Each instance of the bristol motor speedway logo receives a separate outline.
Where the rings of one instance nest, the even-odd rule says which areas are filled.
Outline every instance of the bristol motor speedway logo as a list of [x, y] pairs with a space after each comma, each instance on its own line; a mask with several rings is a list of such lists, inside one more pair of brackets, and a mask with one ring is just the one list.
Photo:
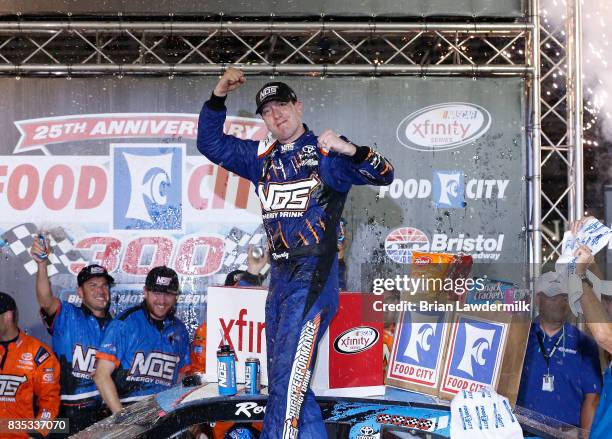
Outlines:
[[388, 377], [403, 381], [416, 383], [432, 387], [437, 387], [442, 350], [446, 336], [447, 326], [444, 322], [445, 313], [437, 312], [428, 313], [414, 312], [403, 312], [398, 329], [391, 362], [389, 368]]
[[448, 150], [456, 148], [474, 141], [481, 137], [489, 130], [491, 123], [491, 116], [486, 109], [476, 104], [455, 102], [437, 104], [415, 111], [402, 120], [398, 126], [396, 135], [399, 142], [406, 147], [413, 150], [429, 152]]
[[434, 206], [438, 208], [466, 208], [468, 200], [498, 200], [505, 199], [506, 193], [510, 180], [506, 179], [480, 178], [467, 178], [464, 172], [460, 170], [435, 170], [431, 179], [410, 179], [404, 180], [397, 178], [388, 186], [380, 186], [378, 194], [380, 198], [405, 199], [411, 200], [416, 199], [426, 199], [431, 197]]
[[114, 206], [113, 221], [114, 229], [137, 229], [182, 230], [182, 195], [183, 191], [182, 178], [184, 145], [161, 146], [157, 145], [111, 145], [113, 161]]
[[501, 366], [505, 338], [508, 326], [504, 323], [481, 320], [464, 316], [459, 316], [456, 321], [449, 346], [449, 354], [447, 358], [444, 374], [442, 390], [452, 393], [456, 393], [462, 390], [477, 391], [484, 387], [489, 386], [495, 387], [497, 377], [497, 373]]
[[413, 251], [455, 253], [465, 253], [470, 255], [475, 259], [481, 259], [498, 260], [502, 251], [504, 239], [504, 234], [500, 234], [496, 237], [485, 237], [482, 233], [472, 237], [464, 233], [460, 233], [455, 237], [440, 233], [434, 233], [430, 239], [422, 230], [412, 227], [401, 227], [390, 232], [385, 241], [385, 252], [390, 259], [401, 264], [411, 264]]

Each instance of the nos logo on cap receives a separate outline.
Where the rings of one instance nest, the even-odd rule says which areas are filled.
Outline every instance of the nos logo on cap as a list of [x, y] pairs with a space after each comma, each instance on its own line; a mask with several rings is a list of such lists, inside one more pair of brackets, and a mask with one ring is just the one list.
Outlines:
[[276, 94], [278, 89], [278, 86], [268, 86], [261, 91], [259, 97], [261, 102], [261, 100], [262, 100], [269, 95]]

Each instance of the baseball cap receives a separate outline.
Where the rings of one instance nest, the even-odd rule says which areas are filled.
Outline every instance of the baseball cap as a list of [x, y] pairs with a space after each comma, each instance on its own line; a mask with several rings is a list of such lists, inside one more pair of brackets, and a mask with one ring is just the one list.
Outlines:
[[567, 277], [562, 273], [551, 271], [541, 275], [536, 279], [535, 286], [535, 292], [541, 292], [550, 298], [561, 294], [568, 294]]
[[9, 295], [5, 293], [1, 292], [0, 293], [0, 314], [2, 314], [9, 311], [13, 311], [16, 310], [16, 303], [14, 299]]
[[164, 266], [158, 266], [150, 270], [145, 281], [145, 286], [149, 291], [164, 292], [175, 294], [179, 294], [179, 281], [177, 273], [171, 268]]
[[297, 96], [291, 87], [282, 82], [269, 82], [262, 87], [258, 92], [256, 96], [257, 114], [261, 114], [262, 107], [268, 102], [273, 101], [279, 101], [284, 102], [297, 101]]
[[108, 272], [105, 268], [101, 266], [96, 264], [92, 264], [85, 267], [80, 271], [77, 277], [77, 281], [79, 288], [87, 281], [92, 278], [97, 277], [104, 277], [107, 281], [110, 284], [114, 283], [114, 278], [108, 274]]

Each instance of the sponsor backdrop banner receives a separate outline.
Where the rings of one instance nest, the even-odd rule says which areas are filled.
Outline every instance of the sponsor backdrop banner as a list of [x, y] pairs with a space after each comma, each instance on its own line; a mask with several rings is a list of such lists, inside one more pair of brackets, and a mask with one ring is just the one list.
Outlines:
[[158, 0], [154, 2], [146, 0], [107, 0], [95, 3], [84, 0], [4, 0], [0, 5], [0, 13], [9, 14], [54, 13], [93, 14], [104, 13], [115, 16], [119, 11], [125, 14], [156, 15], [201, 15], [222, 13], [232, 16], [268, 16], [272, 13], [277, 16], [333, 15], [355, 16], [359, 15], [404, 16], [430, 16], [434, 15], [519, 17], [524, 14], [525, 0], [506, 0], [502, 2], [494, 0], [431, 0], [427, 1], [417, 0], [405, 0], [400, 2], [391, 0], [372, 0], [364, 1], [342, 0], [314, 0], [307, 2], [289, 2], [277, 0], [252, 0], [247, 2], [232, 0], [209, 0], [205, 2], [194, 0]]
[[[248, 245], [263, 240], [259, 202], [248, 182], [213, 165], [196, 150], [197, 114], [216, 82], [215, 78], [0, 79], [4, 93], [0, 108], [0, 128], [3, 135], [0, 147], [0, 252], [0, 290], [15, 295], [21, 310], [21, 324], [38, 337], [47, 337], [38, 319], [34, 290], [35, 266], [28, 254], [33, 235], [40, 230], [48, 231], [54, 249], [51, 284], [66, 299], [75, 301], [75, 275], [85, 263], [97, 262], [107, 267], [118, 282], [113, 291], [114, 310], [137, 304], [148, 268], [165, 263], [179, 272], [183, 291], [178, 310], [192, 331], [205, 317], [206, 287], [222, 283], [227, 272], [245, 266]], [[346, 205], [348, 290], [372, 291], [371, 278], [410, 272], [411, 250], [464, 252], [505, 275], [506, 263], [522, 263], [526, 260], [525, 221], [523, 82], [519, 79], [411, 78], [285, 78], [305, 103], [304, 120], [318, 134], [329, 127], [358, 143], [373, 145], [390, 158], [396, 169], [396, 179], [389, 187], [354, 187]], [[267, 129], [254, 114], [254, 94], [268, 78], [249, 78], [245, 86], [228, 98], [227, 132], [243, 138], [262, 139]]]

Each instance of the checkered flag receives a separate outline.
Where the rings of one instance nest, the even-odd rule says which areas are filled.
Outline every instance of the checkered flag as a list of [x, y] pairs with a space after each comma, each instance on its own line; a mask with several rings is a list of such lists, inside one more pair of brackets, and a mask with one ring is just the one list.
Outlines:
[[[37, 264], [32, 258], [29, 252], [31, 247], [39, 232], [37, 226], [31, 223], [24, 223], [13, 228], [4, 233], [0, 237], [6, 244], [28, 273], [32, 276], [37, 270]], [[47, 237], [49, 245], [53, 251], [48, 256], [49, 262], [48, 269], [49, 277], [59, 273], [69, 273], [68, 267], [70, 263], [77, 262], [84, 262], [79, 251], [72, 250], [73, 246], [72, 242], [66, 237], [58, 238], [49, 233]]]
[[257, 228], [253, 234], [248, 233], [236, 227], [232, 228], [225, 239], [225, 247], [226, 255], [223, 264], [224, 271], [229, 272], [236, 270], [247, 270], [247, 262], [249, 245], [262, 245], [265, 239], [265, 233], [262, 225]]

